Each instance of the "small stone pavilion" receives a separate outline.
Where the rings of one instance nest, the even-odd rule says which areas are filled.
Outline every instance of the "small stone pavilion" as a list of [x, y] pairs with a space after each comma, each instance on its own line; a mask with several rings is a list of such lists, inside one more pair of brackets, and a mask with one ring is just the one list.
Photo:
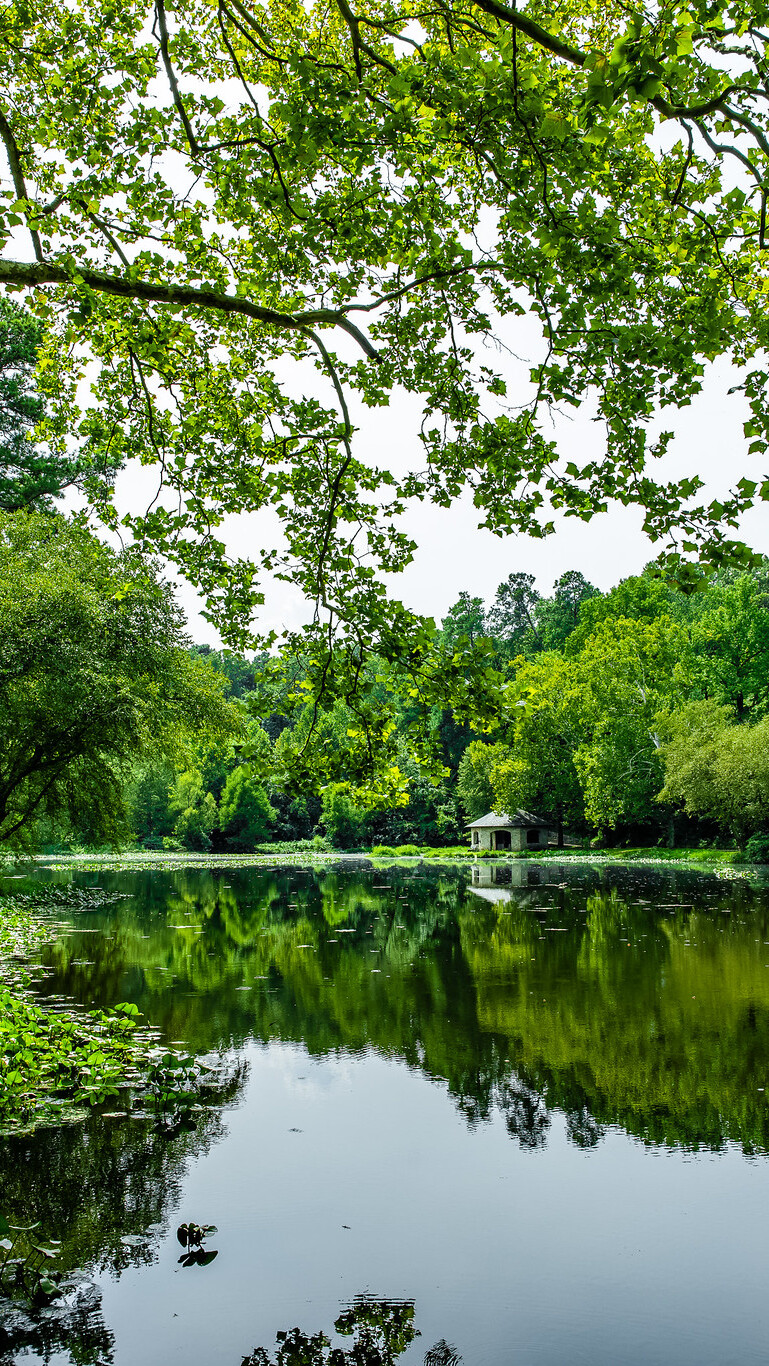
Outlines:
[[516, 851], [546, 847], [550, 841], [551, 831], [550, 826], [539, 817], [528, 812], [519, 809], [511, 816], [505, 813], [490, 812], [470, 824], [468, 828], [471, 834], [471, 847], [480, 850], [507, 850]]

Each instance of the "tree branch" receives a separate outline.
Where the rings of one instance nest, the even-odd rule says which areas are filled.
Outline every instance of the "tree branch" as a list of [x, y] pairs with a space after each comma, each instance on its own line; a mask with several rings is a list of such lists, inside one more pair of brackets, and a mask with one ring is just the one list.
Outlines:
[[[0, 135], [4, 143], [16, 194], [19, 200], [30, 201], [21, 164], [20, 152], [12, 130], [3, 112], [0, 108]], [[43, 261], [42, 247], [39, 235], [35, 228], [29, 228], [35, 254], [38, 261]]]
[[155, 0], [155, 8], [158, 22], [160, 51], [175, 106], [183, 126], [193, 156], [199, 157], [202, 149], [197, 139], [188, 116], [186, 112], [176, 76], [170, 56], [169, 45], [169, 38], [164, 0]]
[[34, 288], [47, 284], [59, 284], [85, 288], [96, 293], [177, 307], [190, 305], [208, 311], [246, 316], [278, 329], [302, 332], [309, 336], [312, 326], [338, 327], [352, 336], [369, 359], [378, 360], [378, 352], [362, 331], [341, 312], [331, 309], [318, 309], [295, 313], [288, 313], [254, 304], [250, 300], [211, 289], [203, 289], [182, 285], [168, 285], [141, 279], [109, 274], [79, 265], [68, 267], [44, 260], [37, 263], [0, 260], [0, 284], [12, 284]]

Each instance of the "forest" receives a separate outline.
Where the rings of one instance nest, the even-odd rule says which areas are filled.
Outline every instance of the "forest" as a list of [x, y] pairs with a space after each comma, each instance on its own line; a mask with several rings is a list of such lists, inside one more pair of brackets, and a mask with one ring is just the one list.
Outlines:
[[263, 653], [252, 656], [193, 644], [158, 565], [134, 552], [109, 550], [81, 524], [52, 512], [23, 508], [0, 514], [0, 725], [0, 835], [7, 849], [126, 848], [247, 853], [264, 845], [325, 849], [449, 848], [467, 844], [466, 822], [489, 810], [533, 810], [551, 823], [555, 839], [579, 844], [738, 845], [760, 860], [769, 848], [769, 563], [706, 574], [685, 594], [653, 567], [601, 594], [576, 569], [561, 576], [548, 596], [539, 595], [530, 574], [512, 573], [485, 602], [464, 592], [433, 631], [429, 644], [437, 669], [477, 677], [482, 663], [484, 690], [461, 707], [429, 705], [390, 674], [386, 661], [374, 656], [364, 664], [380, 718], [381, 752], [371, 761], [355, 697], [318, 710], [309, 657]]
[[[488, 604], [463, 592], [436, 630], [436, 648], [452, 656], [483, 647], [503, 706], [483, 730], [457, 718], [451, 709], [433, 709], [432, 736], [439, 763], [422, 769], [409, 754], [409, 701], [394, 712], [397, 791], [369, 796], [344, 779], [298, 796], [282, 775], [308, 727], [310, 706], [294, 693], [269, 695], [244, 657], [200, 647], [192, 651], [226, 677], [245, 726], [245, 742], [198, 745], [191, 765], [180, 773], [151, 762], [136, 773], [127, 796], [134, 837], [147, 848], [174, 839], [187, 848], [248, 849], [262, 841], [322, 838], [335, 848], [463, 844], [466, 823], [489, 810], [532, 809], [552, 822], [554, 831], [610, 844], [749, 843], [756, 858], [769, 849], [769, 563], [754, 570], [716, 574], [685, 596], [651, 570], [601, 594], [576, 570], [561, 576], [548, 597], [537, 594], [531, 574], [515, 573], [499, 586]], [[357, 718], [341, 700], [324, 723], [330, 745], [343, 755]]]

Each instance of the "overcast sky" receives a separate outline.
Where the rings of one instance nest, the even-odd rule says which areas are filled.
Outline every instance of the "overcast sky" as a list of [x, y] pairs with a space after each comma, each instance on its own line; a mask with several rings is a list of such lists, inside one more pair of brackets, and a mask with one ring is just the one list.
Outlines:
[[[417, 611], [441, 619], [463, 589], [489, 602], [499, 583], [513, 571], [534, 573], [540, 592], [549, 593], [555, 580], [568, 569], [578, 569], [598, 587], [605, 590], [624, 577], [638, 572], [658, 551], [643, 534], [641, 511], [614, 506], [590, 523], [560, 518], [555, 535], [539, 541], [523, 536], [498, 537], [478, 528], [478, 514], [467, 497], [448, 510], [416, 503], [402, 525], [419, 545], [413, 562], [403, 575], [391, 578], [392, 592]], [[704, 393], [688, 409], [665, 411], [663, 424], [676, 432], [669, 454], [655, 466], [662, 478], [698, 472], [711, 496], [726, 492], [743, 473], [755, 479], [767, 477], [764, 456], [747, 456], [742, 424], [747, 411], [740, 395], [727, 395], [736, 374], [725, 363], [709, 367]], [[410, 463], [421, 465], [418, 441], [419, 405], [398, 396], [388, 409], [360, 413], [356, 444], [368, 459], [401, 470]], [[585, 460], [601, 447], [601, 429], [584, 409], [557, 423], [554, 430], [564, 459]], [[296, 627], [306, 618], [307, 608], [299, 594], [283, 583], [270, 584], [260, 622], [262, 629]], [[274, 540], [275, 518], [258, 515], [231, 518], [224, 524], [224, 538], [231, 552], [245, 556], [262, 542]], [[124, 472], [118, 484], [119, 504], [137, 508], [155, 493], [157, 474], [151, 467]], [[217, 634], [199, 614], [199, 600], [188, 584], [180, 583], [177, 590], [195, 640], [218, 644]], [[745, 517], [742, 533], [751, 545], [769, 555], [769, 505], [762, 504]]]

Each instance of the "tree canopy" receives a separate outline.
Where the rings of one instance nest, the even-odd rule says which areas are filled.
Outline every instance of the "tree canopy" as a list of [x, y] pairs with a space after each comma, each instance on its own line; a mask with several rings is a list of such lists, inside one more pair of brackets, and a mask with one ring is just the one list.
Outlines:
[[189, 733], [237, 734], [241, 720], [225, 700], [223, 678], [184, 649], [181, 615], [153, 567], [132, 551], [117, 555], [80, 527], [53, 515], [0, 513], [0, 841], [18, 847], [29, 842], [42, 815], [71, 821], [94, 839], [118, 840], [128, 833], [124, 786], [134, 763], [143, 753], [180, 757]]
[[[665, 451], [671, 434], [652, 435], [655, 412], [690, 403], [702, 387], [706, 362], [722, 355], [740, 364], [751, 452], [765, 452], [769, 422], [762, 351], [767, 339], [765, 228], [769, 125], [764, 11], [741, 0], [662, 3], [652, 11], [574, 0], [516, 7], [499, 0], [359, 0], [194, 0], [186, 5], [16, 0], [3, 10], [1, 131], [13, 187], [2, 199], [0, 284], [25, 290], [49, 338], [43, 374], [57, 392], [56, 431], [77, 441], [90, 467], [105, 472], [101, 515], [114, 524], [109, 475], [133, 456], [157, 467], [159, 496], [131, 525], [139, 541], [170, 555], [203, 590], [228, 641], [243, 644], [264, 569], [290, 580], [317, 606], [310, 632], [324, 651], [342, 640], [419, 668], [426, 645], [418, 624], [392, 597], [380, 574], [404, 567], [413, 550], [397, 519], [410, 498], [448, 503], [468, 490], [483, 524], [496, 532], [546, 533], [557, 509], [586, 520], [615, 500], [644, 507], [646, 529], [672, 557], [699, 552], [713, 563], [742, 553], [731, 541], [741, 510], [769, 492], [760, 471], [707, 504], [695, 469], [673, 482], [655, 479], [648, 459]], [[422, 405], [421, 452], [409, 470], [375, 467], [354, 435], [360, 409], [395, 402], [406, 392]], [[247, 563], [230, 565], [216, 529], [225, 513], [265, 509], [277, 512], [281, 534]], [[588, 400], [603, 426], [593, 459], [579, 465], [554, 443], [547, 416]], [[519, 335], [527, 359], [522, 374], [507, 350]], [[77, 385], [86, 375], [93, 395], [80, 410]]]

